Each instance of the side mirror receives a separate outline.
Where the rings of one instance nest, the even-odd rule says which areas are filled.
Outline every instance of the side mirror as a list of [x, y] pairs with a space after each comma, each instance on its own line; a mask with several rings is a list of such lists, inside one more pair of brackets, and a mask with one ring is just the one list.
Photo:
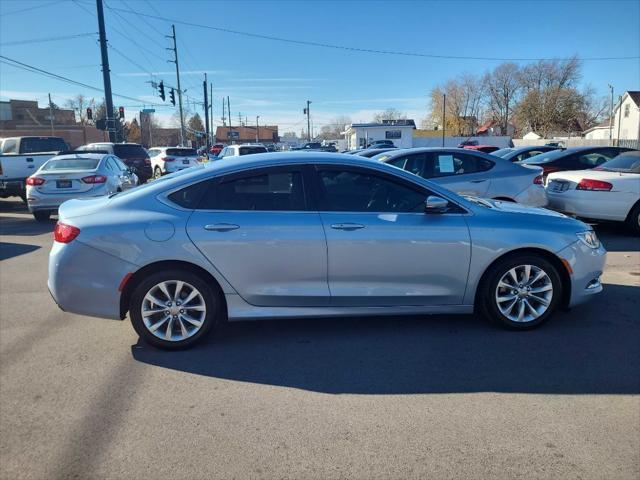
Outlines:
[[425, 204], [425, 213], [442, 213], [446, 211], [449, 205], [449, 201], [439, 196], [431, 195], [426, 198]]

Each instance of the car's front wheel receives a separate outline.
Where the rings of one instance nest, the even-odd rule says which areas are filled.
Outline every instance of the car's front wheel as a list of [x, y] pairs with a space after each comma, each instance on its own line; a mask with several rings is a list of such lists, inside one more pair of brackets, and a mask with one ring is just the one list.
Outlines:
[[560, 276], [555, 266], [543, 257], [529, 254], [518, 254], [504, 259], [493, 265], [487, 273], [479, 290], [477, 300], [481, 311], [489, 320], [494, 321], [507, 328], [521, 330], [533, 328], [545, 322], [557, 308], [562, 296], [562, 284]]
[[184, 270], [170, 270], [150, 275], [138, 284], [132, 294], [129, 311], [133, 327], [141, 338], [147, 343], [160, 348], [174, 350], [188, 347], [199, 341], [209, 333], [220, 311], [220, 302], [217, 294], [197, 274]]
[[627, 218], [626, 222], [628, 227], [631, 231], [637, 235], [640, 235], [640, 202], [638, 202], [631, 210]]

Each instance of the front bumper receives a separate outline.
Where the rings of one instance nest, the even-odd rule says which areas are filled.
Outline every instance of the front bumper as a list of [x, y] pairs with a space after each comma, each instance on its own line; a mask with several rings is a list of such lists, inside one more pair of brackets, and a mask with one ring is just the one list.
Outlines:
[[120, 295], [119, 286], [126, 274], [137, 271], [137, 266], [84, 244], [76, 239], [68, 244], [54, 242], [49, 258], [48, 288], [55, 302], [63, 311], [78, 314], [111, 319], [121, 319], [120, 312]]
[[603, 289], [600, 279], [603, 272], [606, 260], [606, 250], [601, 246], [596, 249], [589, 248], [580, 241], [577, 241], [558, 252], [558, 256], [569, 264], [572, 270], [570, 275], [571, 281], [571, 294], [568, 304], [569, 308], [578, 305], [586, 301], [595, 294], [600, 293]]
[[533, 184], [518, 194], [514, 199], [517, 202], [524, 205], [535, 207], [546, 207], [548, 204], [547, 194], [544, 188], [540, 185]]

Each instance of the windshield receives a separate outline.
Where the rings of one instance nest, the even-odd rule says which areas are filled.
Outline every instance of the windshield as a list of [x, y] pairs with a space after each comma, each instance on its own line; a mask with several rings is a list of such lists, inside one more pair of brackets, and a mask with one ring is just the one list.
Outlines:
[[166, 150], [166, 154], [170, 156], [197, 156], [197, 153], [195, 149], [185, 148], [171, 148]]
[[99, 159], [85, 158], [72, 158], [70, 159], [53, 159], [43, 165], [42, 169], [43, 171], [60, 170], [92, 170], [96, 169], [100, 160]]
[[640, 174], [640, 150], [635, 152], [629, 152], [621, 154], [600, 166], [595, 168], [594, 170], [610, 171], [628, 173], [633, 173]]
[[20, 143], [20, 153], [58, 152], [66, 150], [68, 147], [62, 138], [56, 137], [28, 137], [22, 139]]
[[258, 147], [240, 147], [239, 155], [246, 155], [260, 153], [266, 153], [267, 151], [266, 147], [262, 147], [256, 146]]
[[490, 153], [493, 155], [502, 157], [509, 153], [514, 151], [514, 149], [510, 148], [503, 148]]
[[530, 157], [526, 159], [521, 162], [523, 164], [533, 164], [544, 163], [552, 161], [562, 157], [566, 154], [573, 153], [567, 150], [553, 150], [555, 151], [546, 152]]
[[114, 152], [118, 157], [126, 159], [136, 157], [147, 158], [148, 154], [145, 149], [141, 146], [136, 144], [116, 144], [112, 147], [114, 148]]
[[155, 179], [144, 184], [124, 191], [115, 193], [109, 196], [109, 199], [117, 195], [119, 198], [134, 192], [139, 192], [144, 189], [148, 188], [153, 185], [157, 185], [162, 182], [165, 182], [171, 179], [196, 171], [198, 169], [204, 168], [204, 165], [200, 164], [194, 166], [177, 171], [169, 174], [164, 175], [159, 178]]

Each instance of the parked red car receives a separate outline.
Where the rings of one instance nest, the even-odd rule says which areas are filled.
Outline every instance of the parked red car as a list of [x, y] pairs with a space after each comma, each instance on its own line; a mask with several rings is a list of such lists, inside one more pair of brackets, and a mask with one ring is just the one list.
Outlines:
[[223, 145], [225, 144], [218, 143], [213, 145], [212, 146], [210, 149], [210, 153], [216, 156], [220, 153], [225, 146]]

